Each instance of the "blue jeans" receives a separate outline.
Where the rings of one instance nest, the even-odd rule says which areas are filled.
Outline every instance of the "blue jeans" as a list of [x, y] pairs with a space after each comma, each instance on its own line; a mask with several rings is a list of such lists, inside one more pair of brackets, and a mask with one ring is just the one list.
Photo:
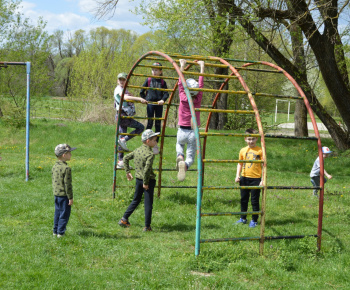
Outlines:
[[69, 204], [68, 206], [69, 200], [67, 196], [55, 196], [55, 207], [54, 222], [53, 233], [62, 235], [66, 232], [66, 227], [68, 223], [71, 211], [71, 207]]
[[[320, 185], [320, 176], [312, 176], [310, 180], [314, 187], [319, 187]], [[315, 194], [317, 194], [318, 190], [319, 189], [314, 189], [313, 192]], [[326, 177], [325, 176], [324, 179], [324, 185], [327, 181]]]

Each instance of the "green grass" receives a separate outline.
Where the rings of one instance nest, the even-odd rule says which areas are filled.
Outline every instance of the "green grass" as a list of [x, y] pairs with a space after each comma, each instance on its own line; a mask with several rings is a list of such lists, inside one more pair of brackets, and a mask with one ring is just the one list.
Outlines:
[[[123, 171], [117, 171], [117, 184], [131, 186], [117, 188], [117, 199], [112, 199], [113, 159], [115, 127], [92, 123], [34, 120], [31, 129], [30, 166], [30, 180], [25, 183], [25, 131], [12, 129], [0, 124], [0, 151], [3, 159], [0, 164], [0, 289], [27, 289], [31, 288], [50, 289], [222, 289], [318, 289], [349, 288], [350, 284], [350, 236], [349, 215], [350, 167], [346, 153], [335, 152], [335, 156], [326, 160], [326, 171], [334, 176], [326, 185], [322, 247], [322, 252], [316, 252], [316, 238], [265, 241], [264, 256], [259, 256], [259, 243], [255, 241], [230, 242], [201, 244], [201, 253], [196, 259], [194, 253], [196, 198], [196, 189], [162, 189], [160, 198], [155, 198], [152, 223], [153, 232], [143, 233], [144, 217], [143, 206], [139, 207], [130, 218], [131, 229], [120, 228], [117, 223], [132, 199], [134, 182], [127, 182]], [[318, 200], [313, 197], [310, 190], [268, 190], [267, 195], [266, 236], [289, 235], [313, 235], [317, 233]], [[267, 144], [268, 170], [268, 185], [285, 185], [310, 186], [309, 173], [317, 154], [314, 141], [268, 139]], [[72, 168], [74, 192], [74, 203], [66, 237], [59, 239], [52, 237], [52, 224], [54, 208], [51, 180], [51, 169], [55, 161], [54, 147], [63, 141], [78, 148], [69, 163]], [[238, 217], [202, 217], [202, 239], [259, 236], [260, 226], [254, 229], [233, 225]], [[214, 190], [203, 193], [202, 212], [239, 211], [239, 192]], [[213, 159], [236, 159], [240, 148], [246, 145], [242, 138], [226, 137], [209, 137], [206, 157]], [[236, 171], [235, 165], [208, 164], [205, 168], [205, 185], [232, 185]], [[175, 138], [166, 138], [163, 164], [165, 168], [173, 168], [175, 161]], [[177, 185], [176, 172], [163, 172], [162, 185]], [[189, 172], [183, 185], [196, 185], [196, 172]], [[140, 141], [138, 136], [127, 144], [132, 150], [140, 145]], [[323, 144], [335, 150], [332, 140], [325, 139]], [[175, 129], [167, 129], [167, 134], [175, 134]], [[160, 160], [156, 156], [155, 169]]]

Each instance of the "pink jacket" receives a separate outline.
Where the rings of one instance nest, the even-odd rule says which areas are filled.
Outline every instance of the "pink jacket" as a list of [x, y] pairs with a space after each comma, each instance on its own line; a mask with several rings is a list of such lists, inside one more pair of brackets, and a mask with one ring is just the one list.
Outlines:
[[[190, 109], [187, 98], [184, 88], [180, 79], [179, 80], [178, 86], [179, 90], [179, 94], [180, 102], [178, 113], [179, 111], [179, 118], [178, 125], [181, 126], [191, 126], [191, 114]], [[198, 92], [196, 98], [193, 98], [193, 103], [195, 108], [200, 108], [203, 95], [203, 92]], [[203, 88], [204, 84], [204, 78], [203, 76], [199, 76], [199, 88]], [[198, 127], [200, 124], [200, 112], [196, 112], [196, 116]]]

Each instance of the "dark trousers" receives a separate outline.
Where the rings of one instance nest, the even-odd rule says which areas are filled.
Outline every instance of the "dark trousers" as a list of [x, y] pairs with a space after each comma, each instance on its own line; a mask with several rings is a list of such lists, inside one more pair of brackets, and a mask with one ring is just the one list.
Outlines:
[[143, 187], [143, 180], [139, 179], [136, 178], [136, 183], [134, 196], [133, 200], [127, 209], [123, 216], [125, 218], [123, 219], [128, 219], [140, 203], [142, 198], [143, 193], [144, 193], [144, 197], [145, 217], [145, 226], [148, 227], [151, 225], [152, 212], [153, 206], [154, 189], [156, 181], [157, 180], [151, 179], [149, 182], [149, 187], [147, 191]]
[[[144, 130], [144, 125], [137, 121], [133, 119], [121, 119], [119, 125], [119, 134], [122, 133], [127, 133], [127, 127], [134, 128], [136, 129], [129, 133], [132, 134], [139, 134], [143, 132]], [[120, 135], [119, 138], [125, 138], [126, 142], [136, 136], [130, 136]], [[123, 160], [123, 156], [125, 155], [121, 152], [118, 153], [119, 157], [118, 158], [119, 160]], [[120, 151], [124, 150], [119, 146], [118, 149]]]
[[55, 196], [55, 207], [54, 222], [53, 233], [62, 235], [66, 232], [66, 227], [68, 223], [71, 211], [71, 207], [69, 204], [68, 206], [69, 200], [67, 196]]
[[[163, 106], [148, 104], [147, 107], [147, 117], [151, 118], [155, 117], [157, 118], [161, 118], [163, 113]], [[161, 120], [155, 120], [155, 133], [160, 132], [161, 132]], [[147, 126], [146, 129], [152, 129], [153, 125], [153, 120], [148, 120]], [[157, 143], [159, 138], [159, 136], [157, 139]]]
[[[260, 209], [259, 201], [260, 195], [260, 189], [242, 189], [240, 190], [241, 196], [241, 212], [247, 212], [250, 195], [251, 193], [251, 203], [253, 211], [259, 211]], [[261, 178], [256, 178], [240, 177], [240, 186], [259, 186], [261, 181]], [[252, 220], [256, 223], [258, 219], [258, 215], [252, 215]], [[241, 219], [246, 219], [246, 215], [241, 215]]]

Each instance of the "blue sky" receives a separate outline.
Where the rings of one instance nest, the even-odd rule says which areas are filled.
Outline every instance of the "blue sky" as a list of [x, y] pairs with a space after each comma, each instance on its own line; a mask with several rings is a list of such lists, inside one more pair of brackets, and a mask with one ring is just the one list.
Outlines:
[[46, 30], [51, 33], [58, 29], [65, 31], [74, 31], [80, 29], [87, 31], [95, 27], [104, 26], [110, 29], [118, 29], [123, 28], [128, 30], [132, 30], [140, 34], [147, 32], [149, 28], [141, 25], [142, 17], [134, 14], [130, 12], [141, 0], [118, 0], [117, 9], [113, 18], [102, 21], [97, 21], [94, 17], [93, 11], [96, 6], [96, 0], [29, 0], [27, 1], [22, 1], [20, 10], [26, 18], [30, 18], [35, 24], [40, 15], [47, 23]]

